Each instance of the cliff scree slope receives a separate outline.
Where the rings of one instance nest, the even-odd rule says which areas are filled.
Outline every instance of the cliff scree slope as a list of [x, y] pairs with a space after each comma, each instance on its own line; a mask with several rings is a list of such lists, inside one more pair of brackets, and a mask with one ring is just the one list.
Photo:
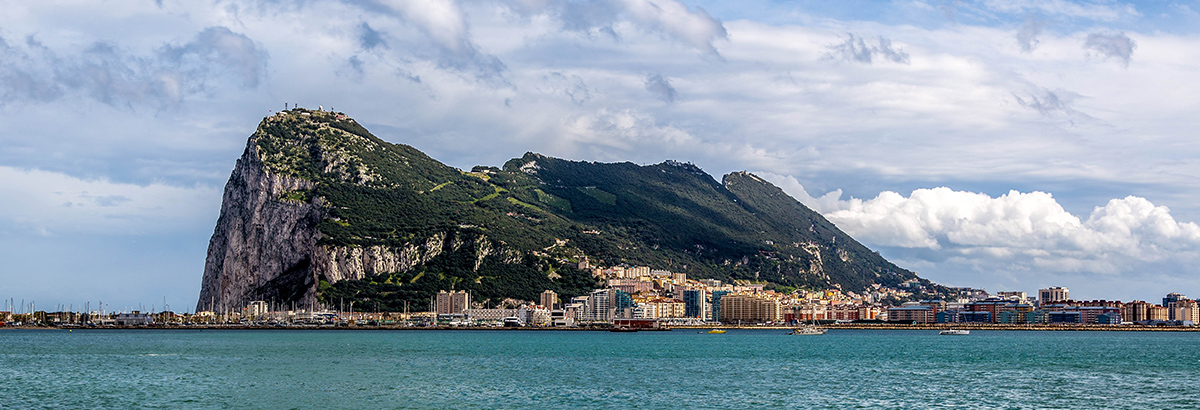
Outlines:
[[[209, 247], [197, 311], [240, 308], [253, 299], [281, 303], [356, 303], [356, 309], [388, 311], [426, 308], [431, 295], [441, 289], [471, 290], [476, 300], [514, 298], [533, 301], [541, 290], [550, 289], [569, 298], [601, 285], [586, 267], [630, 264], [687, 273], [690, 278], [755, 281], [780, 290], [837, 286], [848, 291], [864, 291], [873, 283], [894, 287], [917, 276], [885, 260], [776, 187], [747, 172], [730, 173], [719, 182], [694, 165], [672, 161], [651, 165], [570, 161], [530, 153], [507, 162], [502, 168], [479, 166], [467, 173], [445, 165], [409, 146], [384, 142], [341, 113], [295, 109], [265, 118], [251, 137], [225, 188], [221, 212]], [[949, 290], [917, 278], [940, 293]]]

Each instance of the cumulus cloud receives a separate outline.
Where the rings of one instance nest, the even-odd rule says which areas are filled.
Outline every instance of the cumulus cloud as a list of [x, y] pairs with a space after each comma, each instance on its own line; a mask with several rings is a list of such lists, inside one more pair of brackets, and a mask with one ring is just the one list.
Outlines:
[[0, 38], [0, 91], [5, 101], [24, 100], [46, 102], [58, 99], [72, 92], [80, 93], [107, 104], [128, 106], [143, 103], [162, 106], [176, 104], [187, 96], [210, 91], [214, 80], [229, 77], [245, 88], [256, 88], [265, 75], [266, 53], [245, 35], [236, 33], [225, 27], [209, 27], [196, 34], [192, 41], [182, 44], [166, 44], [147, 55], [138, 55], [110, 42], [93, 42], [77, 53], [64, 53], [43, 45], [32, 36], [27, 37], [22, 47], [13, 46]]
[[1023, 53], [1028, 53], [1036, 49], [1040, 42], [1038, 38], [1041, 34], [1045, 26], [1045, 22], [1034, 18], [1033, 16], [1028, 16], [1020, 31], [1016, 33], [1015, 37]]
[[835, 60], [871, 64], [878, 58], [900, 64], [910, 64], [909, 54], [903, 50], [892, 46], [891, 40], [882, 36], [872, 39], [866, 39], [847, 32], [847, 37], [844, 41], [826, 46], [826, 57]]
[[564, 29], [578, 32], [589, 33], [593, 31], [617, 38], [615, 25], [622, 22], [630, 22], [643, 30], [660, 33], [711, 55], [719, 55], [714, 42], [727, 38], [728, 34], [722, 22], [708, 14], [704, 9], [697, 7], [692, 9], [677, 0], [608, 0], [586, 1], [562, 0], [509, 0], [504, 3], [514, 11], [524, 16], [543, 15], [551, 16], [560, 21]]
[[674, 102], [677, 96], [677, 92], [671, 85], [668, 79], [659, 74], [649, 74], [645, 81], [645, 88], [648, 91], [658, 99], [668, 103]]
[[388, 48], [388, 43], [384, 38], [384, 34], [374, 29], [366, 22], [362, 22], [358, 27], [358, 40], [360, 47], [366, 50], [370, 50], [378, 48]]
[[803, 203], [821, 212], [840, 228], [863, 242], [876, 246], [928, 250], [938, 259], [972, 260], [980, 264], [1006, 265], [1059, 272], [1114, 273], [1128, 271], [1140, 264], [1166, 262], [1185, 263], [1200, 262], [1200, 227], [1194, 222], [1178, 222], [1166, 207], [1155, 205], [1145, 198], [1130, 196], [1110, 200], [1103, 206], [1097, 206], [1085, 220], [1067, 212], [1051, 194], [1037, 191], [1025, 193], [1015, 191], [996, 197], [980, 193], [953, 190], [945, 187], [915, 190], [906, 197], [896, 192], [886, 191], [871, 199], [840, 199], [840, 190], [815, 198], [791, 178], [772, 175], [768, 179], [781, 183], [780, 187]]
[[[401, 23], [416, 30], [426, 41], [406, 43], [407, 52], [419, 52], [426, 48], [434, 55], [428, 56], [442, 68], [473, 74], [477, 79], [484, 80], [494, 85], [509, 84], [504, 77], [507, 67], [497, 56], [483, 52], [472, 38], [466, 14], [456, 0], [342, 0], [345, 2]], [[362, 22], [356, 31], [358, 44], [366, 49], [389, 46], [384, 37], [388, 33]]]
[[1028, 92], [1023, 95], [1013, 93], [1014, 98], [1020, 106], [1036, 111], [1045, 117], [1054, 118], [1065, 118], [1073, 124], [1075, 120], [1092, 119], [1092, 117], [1075, 109], [1072, 103], [1083, 96], [1066, 90], [1057, 90], [1053, 91], [1041, 88]]
[[653, 117], [631, 110], [610, 111], [604, 108], [595, 113], [579, 115], [567, 120], [565, 124], [566, 137], [576, 143], [603, 146], [628, 151], [638, 147], [654, 146], [681, 147], [698, 143], [697, 139], [684, 130], [668, 125], [659, 125]]
[[1135, 41], [1122, 32], [1112, 33], [1106, 32], [1090, 33], [1086, 39], [1084, 44], [1084, 48], [1089, 54], [1094, 53], [1105, 59], [1114, 59], [1120, 61], [1123, 65], [1127, 67], [1131, 60], [1132, 55], [1137, 46]]
[[542, 82], [539, 86], [544, 92], [566, 96], [575, 104], [583, 104], [589, 101], [593, 98], [591, 91], [580, 75], [574, 74], [566, 74], [559, 72], [552, 72], [542, 77]]

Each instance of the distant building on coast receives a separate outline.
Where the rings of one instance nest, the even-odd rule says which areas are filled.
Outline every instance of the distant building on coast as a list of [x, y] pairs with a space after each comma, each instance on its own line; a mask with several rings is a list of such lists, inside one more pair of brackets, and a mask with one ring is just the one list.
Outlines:
[[720, 298], [720, 307], [721, 321], [727, 323], [745, 322], [749, 323], [768, 322], [777, 322], [782, 320], [782, 308], [779, 301], [765, 297], [749, 294], [734, 293], [725, 295]]
[[436, 314], [462, 314], [465, 309], [469, 308], [470, 300], [470, 296], [468, 292], [464, 291], [441, 291], [437, 294], [436, 301]]
[[1052, 287], [1045, 289], [1039, 289], [1038, 304], [1045, 304], [1065, 301], [1070, 300], [1069, 293], [1069, 289], [1065, 287]]
[[557, 293], [551, 290], [546, 290], [540, 294], [540, 305], [552, 310], [558, 305], [558, 297]]

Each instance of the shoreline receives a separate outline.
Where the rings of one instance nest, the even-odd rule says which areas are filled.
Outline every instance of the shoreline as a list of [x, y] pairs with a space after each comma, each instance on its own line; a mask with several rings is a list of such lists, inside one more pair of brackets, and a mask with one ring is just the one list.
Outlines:
[[[97, 327], [75, 326], [8, 326], [0, 327], [0, 331], [9, 330], [191, 330], [325, 330], [333, 331], [350, 330], [435, 331], [610, 331], [610, 327], [469, 327], [435, 326], [431, 327], [401, 326], [332, 326], [310, 325], [284, 326], [228, 325], [217, 325], [166, 326], [111, 326]], [[823, 326], [818, 327], [830, 330], [844, 329], [855, 330], [941, 330], [951, 329], [974, 330], [1018, 331], [1126, 331], [1169, 332], [1200, 332], [1200, 326], [1189, 326], [1093, 325], [1050, 325], [1044, 324], [1030, 325], [988, 324], [896, 324], [851, 323]], [[677, 326], [666, 329], [639, 329], [639, 331], [701, 330], [708, 329], [741, 330], [790, 330], [801, 326], [785, 326], [707, 325], [709, 326]]]

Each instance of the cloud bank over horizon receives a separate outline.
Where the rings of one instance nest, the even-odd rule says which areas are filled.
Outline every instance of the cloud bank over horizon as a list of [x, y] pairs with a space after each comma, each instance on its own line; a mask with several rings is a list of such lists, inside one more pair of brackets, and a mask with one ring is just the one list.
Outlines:
[[[1193, 135], [1200, 126], [1200, 48], [1200, 14], [1174, 2], [1066, 1], [877, 1], [869, 7], [823, 2], [632, 0], [346, 0], [330, 2], [218, 1], [202, 3], [168, 0], [103, 4], [16, 3], [0, 16], [0, 114], [9, 119], [0, 135], [1, 231], [26, 244], [111, 233], [131, 242], [157, 236], [203, 249], [219, 210], [220, 190], [257, 121], [288, 103], [345, 111], [387, 141], [409, 144], [456, 168], [500, 164], [529, 150], [576, 160], [656, 163], [670, 158], [692, 162], [714, 174], [756, 169], [884, 256], [936, 280], [963, 286], [1021, 288], [1055, 285], [1084, 287], [1097, 298], [1147, 298], [1169, 291], [1200, 294], [1200, 281], [1194, 273], [1200, 204], [1200, 144]], [[96, 274], [119, 278], [168, 270], [177, 300], [194, 297], [204, 257], [173, 255], [156, 264], [139, 260], [132, 249], [112, 252], [139, 263], [96, 266]], [[80, 270], [40, 264], [28, 251], [5, 250], [0, 255], [37, 272]], [[24, 279], [14, 293], [37, 287]]]

